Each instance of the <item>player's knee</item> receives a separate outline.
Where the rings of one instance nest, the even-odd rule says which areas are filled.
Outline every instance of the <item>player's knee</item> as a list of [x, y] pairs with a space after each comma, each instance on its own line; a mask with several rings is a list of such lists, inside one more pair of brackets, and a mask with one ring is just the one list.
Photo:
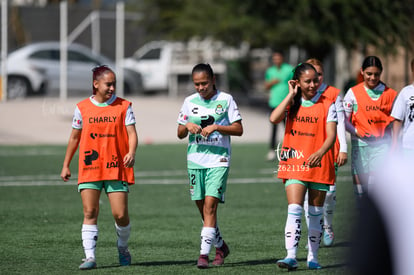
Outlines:
[[98, 208], [84, 208], [84, 218], [88, 220], [97, 219], [99, 210]]
[[125, 213], [113, 213], [114, 218], [117, 225], [118, 224], [120, 226], [127, 226], [129, 223], [129, 216]]

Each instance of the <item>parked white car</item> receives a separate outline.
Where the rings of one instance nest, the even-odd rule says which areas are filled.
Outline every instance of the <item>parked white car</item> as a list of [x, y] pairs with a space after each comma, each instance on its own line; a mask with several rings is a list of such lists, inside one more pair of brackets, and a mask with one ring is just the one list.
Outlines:
[[[143, 83], [143, 87], [145, 91], [152, 91], [167, 90], [173, 95], [177, 95], [180, 88], [189, 89], [193, 88], [191, 80], [191, 69], [198, 63], [202, 62], [211, 64], [218, 79], [218, 83], [222, 89], [227, 89], [227, 69], [224, 60], [219, 56], [220, 51], [212, 41], [198, 41], [194, 40], [186, 43], [173, 41], [152, 41], [145, 44], [141, 47], [130, 57], [124, 59], [124, 67], [137, 71], [142, 75]], [[179, 87], [180, 81], [184, 86]]]
[[[31, 94], [42, 93], [49, 95], [58, 95], [60, 84], [60, 44], [57, 40], [56, 42], [42, 42], [30, 44], [14, 51], [8, 57], [8, 98], [24, 97]], [[92, 68], [98, 65], [107, 65], [114, 70], [115, 67], [114, 62], [104, 56], [95, 54], [91, 49], [79, 44], [72, 43], [68, 47], [67, 85], [68, 89], [68, 95], [87, 95], [91, 93], [92, 81]], [[137, 72], [129, 69], [124, 69], [124, 94], [135, 94], [143, 92], [141, 75]]]
[[26, 62], [22, 62], [19, 57], [19, 53], [14, 53], [14, 52], [9, 55], [7, 65], [8, 78], [7, 89], [7, 97], [10, 99], [23, 97], [34, 94], [42, 94], [46, 91], [47, 83], [47, 77], [44, 70], [42, 68], [25, 64]]
[[124, 60], [124, 66], [141, 73], [143, 81], [143, 86], [146, 91], [168, 90], [168, 76], [170, 72], [171, 63], [173, 58], [173, 51], [184, 48], [183, 43], [164, 41], [152, 41], [139, 48], [132, 56]]

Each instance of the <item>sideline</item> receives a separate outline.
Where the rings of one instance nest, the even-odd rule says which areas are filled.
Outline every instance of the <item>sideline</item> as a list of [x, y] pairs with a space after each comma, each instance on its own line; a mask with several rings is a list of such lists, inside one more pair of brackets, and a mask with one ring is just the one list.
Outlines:
[[[74, 178], [68, 182], [62, 182], [59, 178], [58, 180], [55, 176], [51, 176], [43, 178], [37, 177], [37, 179], [29, 178], [31, 179], [24, 180], [20, 176], [16, 177], [0, 177], [0, 187], [15, 186], [64, 186], [71, 185], [75, 186], [77, 183]], [[188, 178], [175, 179], [155, 178], [152, 179], [136, 177], [136, 183], [134, 184], [141, 185], [157, 185], [180, 184], [188, 184]], [[250, 184], [273, 183], [280, 183], [283, 181], [274, 177], [257, 177], [255, 178], [234, 178], [228, 179], [228, 184]], [[352, 176], [339, 176], [337, 179], [337, 183], [346, 182], [352, 182]]]

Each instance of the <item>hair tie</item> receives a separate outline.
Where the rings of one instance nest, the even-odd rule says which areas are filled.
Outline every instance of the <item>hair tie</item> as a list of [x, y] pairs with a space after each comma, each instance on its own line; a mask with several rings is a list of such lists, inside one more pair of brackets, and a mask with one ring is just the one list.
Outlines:
[[303, 64], [301, 63], [300, 63], [295, 67], [294, 68], [292, 71], [294, 74], [296, 70], [296, 69]]

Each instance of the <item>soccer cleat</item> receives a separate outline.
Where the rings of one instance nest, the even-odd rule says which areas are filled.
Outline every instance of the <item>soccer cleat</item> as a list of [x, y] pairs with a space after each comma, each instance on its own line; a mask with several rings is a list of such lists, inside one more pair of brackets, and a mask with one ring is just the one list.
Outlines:
[[224, 258], [225, 258], [229, 255], [230, 251], [226, 243], [223, 240], [223, 244], [220, 248], [216, 248], [216, 253], [215, 258], [212, 263], [212, 265], [216, 266], [220, 266], [224, 264]]
[[123, 266], [129, 266], [131, 263], [131, 257], [130, 253], [128, 249], [128, 247], [119, 247], [118, 245], [119, 261], [120, 265]]
[[324, 246], [327, 246], [328, 247], [333, 245], [334, 238], [334, 234], [332, 230], [329, 231], [329, 232], [326, 230], [324, 230], [323, 237], [323, 242]]
[[200, 269], [205, 269], [209, 267], [209, 262], [208, 255], [200, 255], [198, 260], [197, 263], [197, 267]]
[[310, 270], [313, 270], [322, 269], [322, 268], [319, 263], [310, 261], [311, 262], [307, 262], [307, 265]]
[[82, 260], [83, 262], [79, 267], [80, 270], [87, 270], [96, 268], [96, 262], [94, 258], [87, 258], [89, 259], [84, 259]]
[[286, 259], [279, 260], [275, 263], [277, 264], [279, 268], [286, 268], [289, 270], [287, 271], [296, 270], [298, 266], [297, 260], [293, 258], [284, 258]]

